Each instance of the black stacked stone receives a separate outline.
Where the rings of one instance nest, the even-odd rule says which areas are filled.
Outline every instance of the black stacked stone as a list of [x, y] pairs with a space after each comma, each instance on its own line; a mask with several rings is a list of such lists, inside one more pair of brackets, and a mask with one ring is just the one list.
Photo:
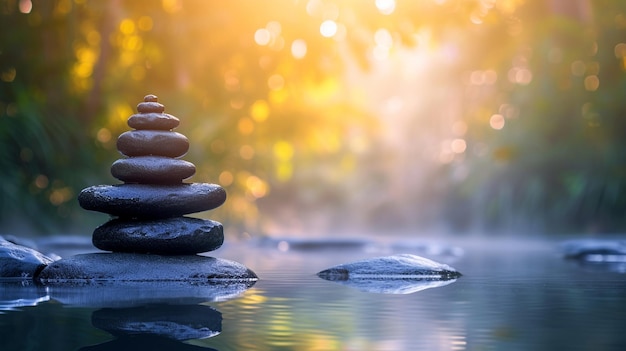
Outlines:
[[222, 225], [216, 221], [186, 217], [184, 215], [213, 209], [223, 204], [226, 198], [225, 190], [220, 185], [203, 183], [186, 183], [182, 181], [195, 174], [195, 165], [181, 159], [189, 149], [188, 139], [183, 135], [171, 130], [179, 126], [179, 119], [164, 112], [165, 108], [154, 95], [147, 95], [137, 107], [138, 113], [129, 117], [128, 124], [133, 130], [120, 134], [117, 143], [118, 152], [127, 157], [116, 161], [111, 166], [111, 174], [125, 184], [92, 186], [83, 190], [78, 196], [79, 204], [85, 209], [106, 213], [116, 217], [95, 229], [92, 240], [95, 247], [105, 251], [143, 253], [166, 255], [185, 255], [213, 251], [222, 245], [224, 238]]

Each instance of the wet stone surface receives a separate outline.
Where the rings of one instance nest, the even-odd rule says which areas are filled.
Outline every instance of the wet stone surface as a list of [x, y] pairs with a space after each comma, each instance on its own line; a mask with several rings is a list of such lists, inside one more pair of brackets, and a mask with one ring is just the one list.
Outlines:
[[409, 254], [399, 254], [390, 256], [367, 259], [339, 265], [330, 268], [322, 271], [317, 274], [320, 278], [341, 283], [364, 291], [382, 293], [404, 294], [449, 284], [461, 276], [460, 272], [450, 266], [418, 256]]
[[217, 258], [193, 255], [185, 255], [171, 256], [125, 253], [92, 253], [77, 255], [56, 261], [42, 270], [38, 277], [41, 282], [47, 285], [57, 283], [89, 283], [95, 281], [166, 281], [205, 282], [213, 280], [250, 280], [254, 281], [258, 279], [255, 273], [239, 263], [223, 259]]
[[223, 204], [226, 199], [226, 191], [220, 186], [215, 184], [199, 183], [185, 183], [176, 185], [126, 184], [93, 186], [82, 190], [78, 197], [79, 203], [84, 209], [102, 212], [121, 217], [146, 218], [160, 218], [175, 217], [213, 209]]
[[176, 217], [167, 219], [145, 220], [136, 220], [114, 219], [97, 228], [93, 234], [93, 244], [98, 248], [105, 251], [145, 253], [168, 255], [180, 255], [201, 253], [216, 250], [223, 244], [224, 239], [223, 228], [221, 224], [215, 221], [185, 217]]
[[52, 259], [33, 249], [12, 243], [0, 237], [0, 278], [33, 278], [47, 265], [53, 261]]

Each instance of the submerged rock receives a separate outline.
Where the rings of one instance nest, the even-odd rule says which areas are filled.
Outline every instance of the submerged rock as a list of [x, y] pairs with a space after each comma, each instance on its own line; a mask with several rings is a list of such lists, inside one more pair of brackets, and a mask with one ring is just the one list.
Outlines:
[[0, 237], [0, 278], [33, 278], [52, 261], [54, 260], [33, 249], [12, 243]]
[[317, 274], [320, 278], [341, 283], [368, 292], [402, 294], [411, 293], [429, 288], [447, 285], [455, 281], [461, 274], [454, 268], [422, 257], [408, 254], [373, 258], [335, 266], [320, 272]]

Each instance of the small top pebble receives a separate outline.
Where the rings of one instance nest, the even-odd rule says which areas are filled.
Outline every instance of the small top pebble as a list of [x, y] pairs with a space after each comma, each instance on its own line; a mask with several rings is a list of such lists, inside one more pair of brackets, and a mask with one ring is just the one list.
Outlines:
[[140, 113], [149, 113], [153, 112], [156, 113], [161, 113], [165, 111], [164, 105], [158, 103], [158, 97], [152, 94], [144, 96], [144, 102], [142, 102], [137, 105], [137, 111]]

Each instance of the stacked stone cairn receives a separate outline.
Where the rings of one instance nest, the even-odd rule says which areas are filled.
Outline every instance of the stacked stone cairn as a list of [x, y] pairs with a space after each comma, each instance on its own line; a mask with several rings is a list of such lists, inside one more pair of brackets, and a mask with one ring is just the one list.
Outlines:
[[116, 160], [111, 167], [112, 175], [125, 183], [116, 185], [99, 185], [86, 188], [78, 196], [79, 203], [84, 209], [108, 213], [115, 218], [95, 229], [92, 239], [94, 246], [105, 251], [171, 255], [187, 255], [211, 251], [221, 247], [224, 238], [222, 225], [216, 221], [187, 217], [183, 215], [213, 209], [223, 204], [226, 198], [225, 190], [220, 185], [203, 183], [184, 183], [183, 181], [195, 174], [195, 164], [179, 159], [190, 149], [188, 139], [183, 135], [172, 130], [179, 126], [179, 119], [164, 112], [164, 106], [159, 103], [155, 95], [147, 95], [137, 107], [138, 113], [130, 116], [127, 123], [133, 130], [122, 133], [117, 140], [117, 150], [127, 158]]

